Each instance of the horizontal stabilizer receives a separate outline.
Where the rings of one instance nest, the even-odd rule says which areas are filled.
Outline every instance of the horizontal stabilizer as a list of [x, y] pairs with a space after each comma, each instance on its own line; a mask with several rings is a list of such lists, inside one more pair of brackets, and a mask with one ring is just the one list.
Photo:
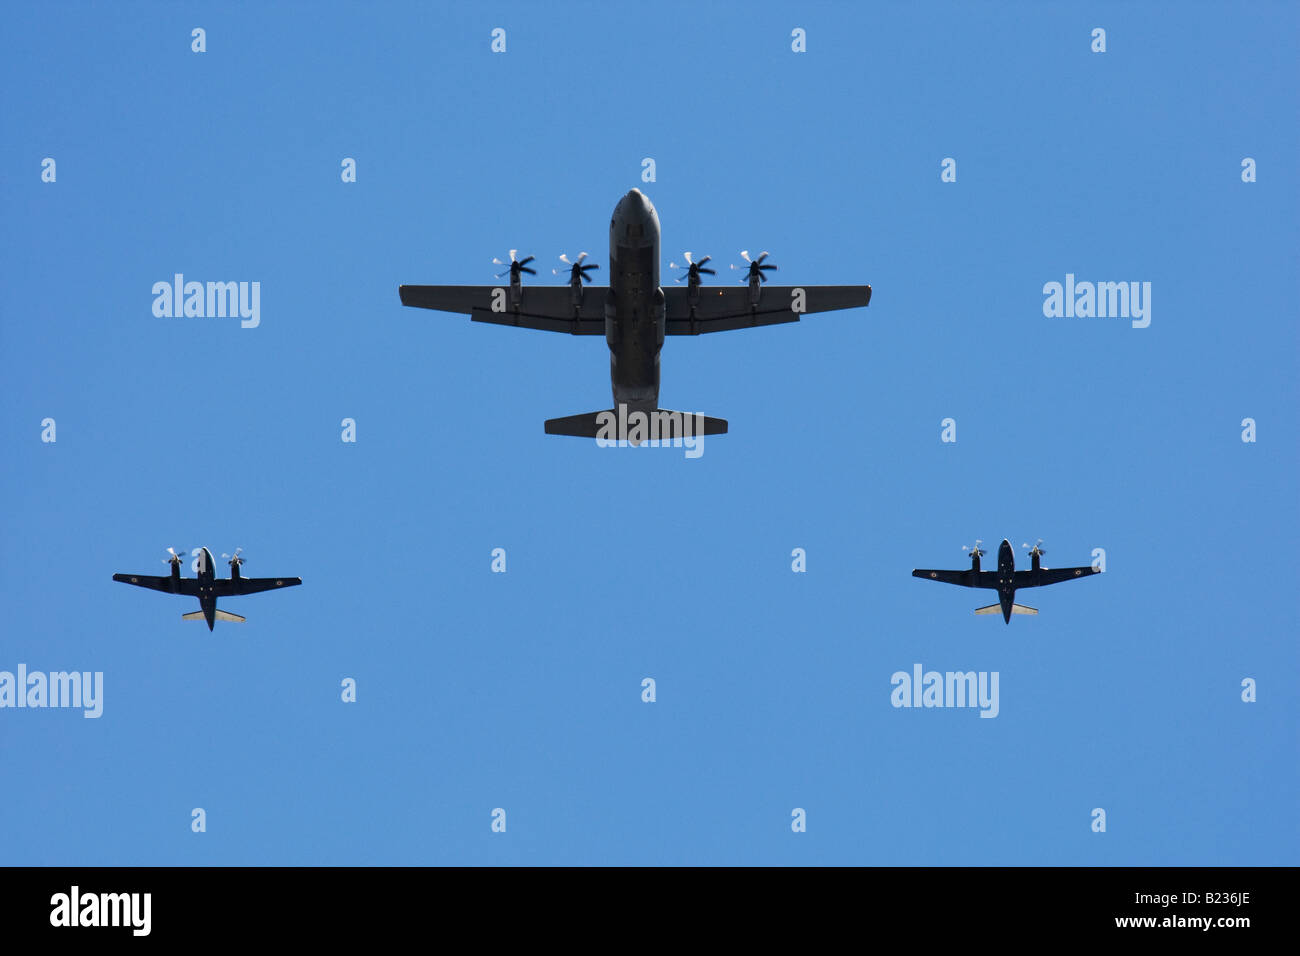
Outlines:
[[[1013, 614], [1028, 615], [1038, 615], [1038, 610], [1033, 608], [1013, 603], [1011, 613]], [[1001, 604], [995, 604], [989, 606], [976, 609], [974, 613], [978, 615], [995, 614], [1001, 614]]]
[[626, 411], [621, 415], [616, 410], [606, 410], [547, 420], [545, 424], [545, 434], [609, 440], [669, 441], [702, 435], [725, 434], [729, 428], [726, 420], [695, 414], [660, 409], [645, 411]]
[[[224, 621], [238, 623], [246, 623], [246, 618], [233, 613], [217, 609], [214, 615], [215, 621]], [[205, 620], [204, 612], [202, 610], [183, 614], [183, 620], [188, 621], [194, 621]]]

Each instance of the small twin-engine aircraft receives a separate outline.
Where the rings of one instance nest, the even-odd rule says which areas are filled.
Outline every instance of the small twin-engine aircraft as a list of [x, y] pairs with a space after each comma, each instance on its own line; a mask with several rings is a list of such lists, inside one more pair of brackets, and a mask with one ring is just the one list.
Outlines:
[[[610, 222], [610, 286], [589, 286], [589, 271], [600, 268], [583, 253], [574, 260], [560, 256], [569, 269], [568, 286], [523, 287], [522, 275], [536, 275], [532, 255], [520, 260], [513, 249], [499, 277], [509, 276], [509, 286], [399, 286], [402, 305], [469, 315], [473, 321], [579, 335], [605, 335], [611, 355], [610, 370], [615, 412], [596, 412], [545, 421], [547, 434], [600, 438], [603, 420], [621, 411], [682, 421], [682, 413], [659, 409], [660, 353], [666, 335], [693, 335], [799, 321], [802, 314], [868, 306], [871, 296], [871, 286], [768, 286], [766, 273], [777, 268], [764, 252], [753, 258], [743, 253], [744, 286], [704, 287], [701, 277], [714, 275], [709, 255], [694, 261], [688, 251], [681, 266], [685, 286], [660, 288], [660, 223], [650, 199], [634, 188], [617, 203]], [[726, 433], [727, 421], [698, 415], [705, 435]]]
[[1046, 553], [1041, 548], [1041, 538], [1031, 549], [1032, 566], [1030, 570], [1015, 570], [1015, 557], [1013, 547], [1005, 538], [999, 548], [997, 571], [981, 571], [980, 559], [986, 552], [979, 548], [980, 542], [977, 538], [974, 548], [969, 549], [973, 566], [967, 571], [918, 569], [912, 571], [912, 576], [967, 587], [995, 589], [998, 593], [1000, 603], [977, 609], [975, 615], [992, 614], [1000, 610], [1007, 624], [1012, 614], [1037, 615], [1036, 609], [1014, 603], [1015, 592], [1019, 589], [1043, 586], [1096, 574], [1101, 570], [1093, 566], [1049, 569], [1041, 566], [1041, 557]]
[[237, 548], [233, 555], [222, 554], [231, 567], [231, 577], [227, 579], [215, 578], [214, 559], [207, 548], [197, 549], [198, 565], [197, 578], [181, 578], [180, 571], [183, 557], [171, 548], [167, 548], [170, 558], [163, 560], [171, 565], [170, 576], [114, 574], [112, 580], [168, 593], [198, 597], [201, 610], [184, 614], [183, 620], [205, 620], [212, 631], [216, 620], [243, 623], [246, 619], [239, 615], [217, 609], [216, 602], [219, 597], [236, 596], [301, 585], [301, 578], [242, 578], [239, 568], [245, 561], [240, 555], [242, 549]]

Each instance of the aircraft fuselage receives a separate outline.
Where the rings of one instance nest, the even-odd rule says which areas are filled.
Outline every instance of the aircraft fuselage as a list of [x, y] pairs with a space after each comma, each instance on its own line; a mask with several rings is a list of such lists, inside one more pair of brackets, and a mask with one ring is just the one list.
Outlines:
[[198, 597], [205, 621], [211, 631], [214, 627], [216, 610], [216, 593], [214, 560], [210, 551], [206, 547], [201, 549], [197, 574], [198, 588]]
[[658, 407], [660, 380], [660, 354], [664, 341], [666, 325], [665, 297], [660, 285], [660, 223], [653, 205], [638, 189], [632, 189], [616, 204], [610, 224], [610, 286], [605, 305], [606, 340], [610, 351], [611, 381], [615, 408], [625, 403], [630, 410], [652, 411]]
[[1008, 539], [1004, 539], [999, 548], [998, 557], [997, 590], [999, 601], [1005, 622], [1009, 623], [1014, 603], [1015, 591], [1015, 571], [1014, 550]]

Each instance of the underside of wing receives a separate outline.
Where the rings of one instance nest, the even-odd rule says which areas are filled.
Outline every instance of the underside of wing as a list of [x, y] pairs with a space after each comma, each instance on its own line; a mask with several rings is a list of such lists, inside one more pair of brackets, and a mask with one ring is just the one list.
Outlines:
[[402, 305], [452, 313], [470, 314], [475, 307], [491, 308], [495, 294], [508, 295], [508, 289], [499, 286], [443, 285], [403, 285], [398, 287]]
[[995, 572], [989, 571], [977, 572], [969, 569], [964, 571], [927, 569], [916, 569], [911, 573], [914, 577], [967, 587], [997, 587], [997, 576]]
[[192, 578], [188, 579], [184, 578], [177, 579], [167, 576], [124, 574], [113, 574], [113, 580], [119, 582], [167, 593], [187, 595], [197, 595], [197, 581]]
[[273, 578], [240, 578], [236, 581], [232, 581], [228, 579], [216, 581], [217, 596], [232, 596], [252, 594], [270, 590], [275, 590], [303, 584], [301, 578], [295, 577]]
[[666, 334], [693, 335], [799, 321], [803, 314], [864, 307], [870, 303], [871, 289], [869, 285], [852, 286], [763, 286], [756, 304], [748, 287], [703, 287], [693, 290], [677, 287], [664, 289], [667, 320]]
[[1043, 586], [1086, 577], [1099, 572], [1094, 566], [1063, 568], [1015, 571], [1015, 588], [1025, 588]]
[[473, 321], [544, 331], [559, 332], [577, 335], [602, 335], [606, 332], [603, 309], [599, 318], [584, 318], [579, 315], [570, 315], [564, 317], [526, 312], [498, 312], [487, 309], [474, 308], [471, 317]]
[[573, 288], [569, 286], [538, 286], [519, 289], [517, 301], [509, 286], [428, 286], [404, 285], [399, 287], [402, 305], [468, 315], [475, 321], [539, 330], [585, 335], [604, 334], [606, 286], [590, 286], [585, 288], [579, 300], [575, 301]]

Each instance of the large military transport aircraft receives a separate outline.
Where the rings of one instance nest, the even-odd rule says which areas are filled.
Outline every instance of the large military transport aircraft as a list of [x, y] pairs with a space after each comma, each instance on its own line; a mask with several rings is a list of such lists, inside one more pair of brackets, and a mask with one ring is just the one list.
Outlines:
[[[765, 251], [753, 259], [744, 251], [744, 286], [705, 287], [701, 277], [714, 275], [708, 255], [695, 262], [687, 252], [677, 287], [660, 288], [660, 223], [653, 204], [639, 189], [632, 189], [616, 204], [610, 224], [610, 286], [589, 286], [589, 271], [600, 268], [581, 254], [576, 260], [560, 257], [569, 268], [568, 286], [523, 287], [522, 275], [535, 275], [532, 255], [520, 260], [512, 249], [508, 266], [498, 277], [509, 276], [509, 286], [399, 286], [402, 305], [469, 315], [473, 321], [579, 335], [605, 335], [611, 355], [610, 371], [615, 409], [661, 417], [681, 414], [659, 409], [660, 353], [666, 335], [694, 335], [798, 321], [803, 314], [868, 306], [871, 296], [871, 286], [767, 286], [767, 272], [777, 269]], [[612, 412], [604, 411], [547, 420], [544, 429], [549, 434], [596, 438]], [[704, 434], [726, 433], [727, 421], [701, 416]]]
[[1030, 551], [1032, 562], [1031, 570], [1015, 570], [1015, 557], [1013, 547], [1005, 538], [999, 547], [997, 571], [981, 571], [980, 559], [986, 552], [980, 549], [980, 541], [971, 549], [972, 567], [967, 571], [915, 569], [911, 573], [915, 577], [968, 587], [995, 589], [998, 593], [1000, 603], [977, 609], [974, 613], [978, 615], [995, 613], [1000, 610], [1007, 624], [1012, 614], [1037, 615], [1036, 609], [1014, 603], [1015, 592], [1019, 589], [1043, 586], [1092, 575], [1101, 571], [1093, 566], [1049, 569], [1041, 566], [1042, 548], [1041, 538]]
[[219, 579], [215, 577], [213, 557], [207, 548], [196, 549], [198, 560], [198, 576], [194, 578], [181, 578], [180, 571], [183, 558], [171, 548], [167, 548], [170, 558], [163, 560], [171, 565], [170, 576], [114, 574], [112, 580], [168, 593], [198, 597], [201, 610], [184, 614], [183, 620], [205, 620], [211, 632], [216, 620], [243, 623], [246, 619], [239, 615], [217, 609], [216, 602], [219, 597], [236, 596], [301, 585], [301, 578], [246, 578], [241, 576], [239, 569], [244, 562], [239, 549], [232, 555], [225, 555], [231, 568], [231, 578]]

